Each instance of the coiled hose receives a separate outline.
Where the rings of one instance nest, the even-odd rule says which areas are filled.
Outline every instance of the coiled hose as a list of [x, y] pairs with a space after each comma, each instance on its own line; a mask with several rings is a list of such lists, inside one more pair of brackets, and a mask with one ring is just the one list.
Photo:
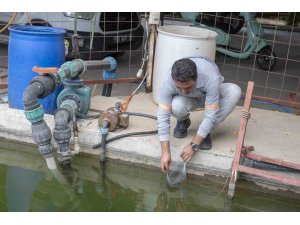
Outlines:
[[[105, 143], [107, 144], [108, 143], [118, 139], [130, 136], [145, 135], [155, 134], [159, 131], [157, 130], [153, 130], [151, 131], [133, 132], [119, 135], [111, 138], [107, 139]], [[156, 118], [158, 117], [147, 114], [142, 113], [128, 112], [123, 112], [123, 113], [128, 115], [144, 117], [149, 118], [156, 120], [158, 119]], [[94, 145], [93, 144], [93, 149], [95, 148], [99, 148], [101, 146], [101, 142]]]

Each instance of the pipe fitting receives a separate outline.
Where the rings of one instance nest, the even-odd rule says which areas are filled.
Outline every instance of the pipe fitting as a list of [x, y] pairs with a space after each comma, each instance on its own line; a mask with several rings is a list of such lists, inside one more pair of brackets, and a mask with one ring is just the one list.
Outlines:
[[44, 120], [40, 121], [42, 122], [32, 124], [32, 136], [33, 140], [38, 146], [38, 148], [40, 152], [44, 158], [48, 158], [54, 156], [53, 144], [52, 144], [51, 140], [52, 136], [50, 128], [49, 128]]
[[41, 105], [37, 100], [37, 98], [44, 98], [55, 90], [57, 83], [50, 75], [45, 75], [39, 76], [33, 78], [28, 86], [25, 90], [23, 94], [24, 112], [26, 117], [32, 124], [31, 128], [33, 141], [38, 145], [38, 149], [41, 154], [45, 159], [49, 170], [56, 169], [56, 164], [54, 160], [54, 148], [52, 142], [51, 143], [52, 135], [51, 130], [43, 119], [44, 117], [44, 113], [43, 109]]
[[112, 71], [116, 69], [117, 65], [117, 61], [112, 57], [107, 57], [102, 60], [109, 63], [110, 63], [110, 67], [105, 70], [107, 71]]
[[58, 72], [58, 74], [60, 77], [61, 82], [62, 82], [67, 78], [73, 79], [74, 78], [84, 73], [87, 69], [86, 63], [83, 60], [79, 59], [74, 59], [76, 60], [66, 62], [61, 66]]
[[43, 120], [44, 116], [44, 112], [41, 104], [39, 107], [30, 111], [24, 111], [26, 118], [32, 123], [36, 123]]
[[41, 106], [39, 102], [37, 100], [38, 97], [42, 95], [43, 92], [42, 87], [43, 87], [40, 83], [36, 82], [31, 84], [25, 89], [23, 96], [24, 110], [27, 111], [31, 111]]
[[57, 152], [59, 163], [63, 166], [70, 165], [71, 161], [71, 152], [69, 148], [69, 144], [71, 136], [71, 130], [68, 126], [68, 124], [73, 116], [73, 112], [71, 112], [67, 109], [65, 108], [61, 108], [56, 111], [56, 112], [54, 116], [55, 123], [55, 127], [53, 131], [53, 136], [57, 143], [58, 148]]
[[42, 76], [37, 76], [32, 79], [29, 86], [32, 84], [37, 83], [41, 84], [42, 86], [42, 93], [38, 96], [36, 97], [40, 98], [44, 98], [53, 92], [57, 86], [57, 81], [51, 76], [53, 75], [46, 74]]

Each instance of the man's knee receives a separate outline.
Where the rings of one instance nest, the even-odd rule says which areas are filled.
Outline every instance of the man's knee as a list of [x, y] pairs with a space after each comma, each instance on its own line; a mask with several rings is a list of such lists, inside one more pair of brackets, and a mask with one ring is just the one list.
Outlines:
[[233, 83], [225, 83], [223, 87], [223, 96], [224, 98], [229, 100], [234, 103], [237, 104], [241, 97], [241, 88], [237, 85]]
[[232, 98], [236, 101], [236, 103], [240, 100], [241, 96], [241, 88], [237, 85], [232, 83], [230, 89]]
[[175, 96], [172, 101], [172, 115], [177, 118], [180, 118], [185, 116], [187, 112], [186, 106], [185, 102], [183, 98], [180, 97], [182, 96]]

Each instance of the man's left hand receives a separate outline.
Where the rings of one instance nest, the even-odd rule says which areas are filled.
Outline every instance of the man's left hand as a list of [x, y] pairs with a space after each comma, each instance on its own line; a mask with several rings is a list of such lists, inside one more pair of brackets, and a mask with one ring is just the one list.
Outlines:
[[180, 155], [183, 160], [183, 161], [188, 162], [189, 162], [195, 153], [191, 147], [191, 145], [187, 145], [182, 149], [184, 150], [180, 153], [182, 154]]

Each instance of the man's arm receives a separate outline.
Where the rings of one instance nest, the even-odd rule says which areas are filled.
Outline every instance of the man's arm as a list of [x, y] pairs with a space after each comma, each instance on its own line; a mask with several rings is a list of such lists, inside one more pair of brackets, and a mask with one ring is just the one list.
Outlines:
[[161, 157], [161, 169], [164, 173], [165, 172], [169, 169], [170, 161], [171, 163], [170, 145], [169, 140], [170, 120], [171, 110], [171, 106], [167, 107], [162, 107], [164, 106], [160, 104], [157, 115], [158, 117], [157, 126], [158, 124], [158, 134], [161, 145], [162, 154]]
[[[211, 131], [216, 125], [217, 120], [216, 115], [219, 109], [219, 105], [220, 79], [216, 79], [215, 81], [210, 84], [207, 88], [206, 93], [205, 105], [204, 118], [201, 123], [197, 132], [192, 141], [194, 143], [200, 145], [205, 138]], [[195, 152], [192, 149], [190, 143], [183, 148], [183, 149], [181, 156], [184, 161], [189, 161], [193, 156]]]
[[172, 97], [174, 93], [174, 91], [170, 86], [167, 81], [162, 83], [162, 88], [160, 88], [159, 105], [157, 113], [157, 118], [158, 134], [161, 145], [162, 152], [161, 159], [161, 170], [165, 173], [168, 169], [171, 161], [170, 146], [169, 140], [170, 138], [170, 119], [171, 115]]
[[219, 97], [220, 89], [220, 85], [221, 83], [219, 78], [218, 78], [211, 82], [207, 88], [206, 92], [205, 105], [204, 113], [204, 117], [201, 123], [197, 132], [197, 133], [200, 137], [205, 138], [212, 130], [212, 129], [216, 127], [217, 123], [217, 119], [216, 115], [219, 110], [219, 101], [220, 95]]
[[168, 171], [171, 160], [171, 156], [170, 152], [169, 141], [161, 141], [160, 144], [161, 142], [161, 147], [162, 151], [161, 160], [160, 166], [162, 171], [164, 172]]

